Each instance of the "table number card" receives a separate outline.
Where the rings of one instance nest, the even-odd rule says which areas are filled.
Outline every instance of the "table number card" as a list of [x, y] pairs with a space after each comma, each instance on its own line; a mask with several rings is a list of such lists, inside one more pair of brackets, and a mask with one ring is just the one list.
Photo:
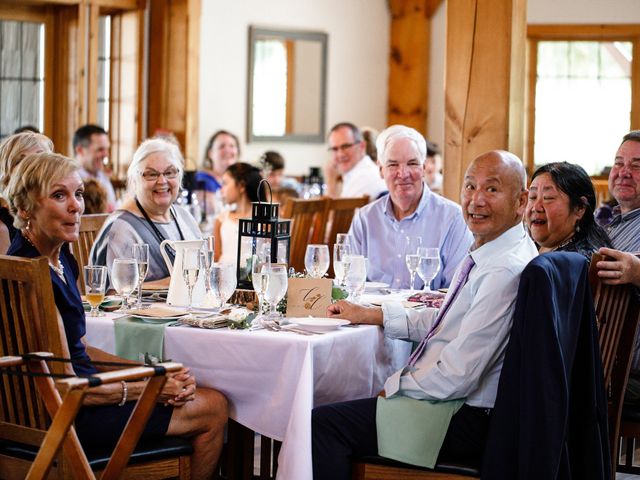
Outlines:
[[287, 317], [327, 317], [326, 311], [332, 300], [332, 280], [328, 279], [298, 278], [289, 278], [287, 296]]

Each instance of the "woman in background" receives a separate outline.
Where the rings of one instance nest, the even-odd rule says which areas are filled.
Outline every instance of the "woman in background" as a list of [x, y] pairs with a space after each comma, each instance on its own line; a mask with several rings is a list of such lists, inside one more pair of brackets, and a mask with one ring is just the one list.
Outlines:
[[13, 224], [14, 219], [8, 208], [8, 199], [3, 198], [4, 192], [9, 182], [12, 173], [21, 161], [28, 155], [33, 153], [52, 152], [54, 147], [52, 141], [47, 137], [41, 134], [30, 131], [24, 131], [24, 132], [11, 135], [4, 139], [0, 145], [0, 254], [5, 254], [17, 231]]
[[237, 136], [225, 130], [218, 130], [210, 138], [206, 148], [201, 170], [196, 173], [195, 180], [196, 190], [200, 191], [199, 200], [205, 210], [205, 214], [209, 215], [217, 213], [219, 208], [217, 202], [215, 193], [221, 189], [223, 176], [228, 167], [238, 161], [240, 154], [240, 144]]
[[555, 162], [541, 166], [534, 172], [529, 190], [528, 202], [525, 212], [525, 220], [531, 236], [538, 246], [540, 253], [552, 251], [571, 251], [579, 253], [590, 259], [592, 254], [601, 247], [610, 247], [610, 241], [605, 231], [595, 222], [594, 213], [596, 202], [595, 192], [590, 178], [581, 166], [565, 162]]
[[252, 202], [264, 201], [265, 197], [263, 188], [258, 195], [258, 187], [262, 177], [259, 169], [246, 163], [237, 163], [230, 166], [223, 175], [221, 192], [224, 200], [227, 204], [235, 204], [235, 210], [225, 212], [217, 217], [214, 224], [215, 248], [215, 261], [236, 264], [238, 248], [239, 218], [250, 218], [252, 213]]
[[84, 214], [100, 214], [107, 213], [107, 192], [97, 180], [93, 178], [88, 178], [84, 180], [84, 193], [85, 207]]

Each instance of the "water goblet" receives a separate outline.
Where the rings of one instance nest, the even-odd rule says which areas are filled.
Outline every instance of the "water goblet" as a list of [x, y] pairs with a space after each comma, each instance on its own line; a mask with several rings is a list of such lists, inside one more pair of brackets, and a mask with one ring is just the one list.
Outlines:
[[258, 297], [259, 304], [258, 313], [258, 317], [261, 317], [264, 311], [264, 297], [268, 284], [268, 277], [267, 273], [262, 271], [262, 267], [269, 264], [268, 258], [261, 257], [258, 255], [253, 255], [252, 260], [252, 284], [255, 292]]
[[268, 279], [264, 297], [269, 306], [269, 317], [274, 317], [278, 320], [279, 316], [276, 309], [278, 304], [284, 297], [287, 291], [288, 285], [288, 280], [286, 267], [279, 265], [264, 265], [262, 271], [266, 274]]
[[139, 275], [137, 288], [138, 288], [137, 304], [136, 305], [137, 308], [142, 308], [142, 286], [148, 272], [149, 258], [149, 244], [137, 243], [132, 246], [132, 256], [137, 262]]
[[188, 291], [188, 300], [187, 313], [191, 313], [193, 309], [192, 300], [193, 289], [197, 282], [202, 266], [203, 259], [201, 255], [201, 248], [185, 248], [182, 258], [182, 265], [180, 266], [184, 281]]
[[214, 247], [215, 245], [215, 240], [213, 236], [208, 236], [205, 240], [201, 253], [202, 261], [202, 267], [204, 271], [205, 277], [205, 290], [208, 294], [212, 289], [211, 282], [211, 269], [214, 263], [215, 251]]
[[407, 236], [405, 242], [405, 262], [410, 274], [410, 283], [409, 287], [411, 291], [414, 291], [414, 284], [418, 266], [419, 262], [419, 257], [417, 253], [417, 249], [421, 246], [422, 240], [420, 236]]
[[351, 254], [351, 248], [348, 243], [338, 244], [334, 244], [333, 261], [334, 262], [333, 266], [336, 280], [341, 288], [345, 283], [345, 276], [348, 269], [348, 263], [345, 263], [345, 257]]
[[439, 248], [434, 248], [420, 247], [417, 252], [419, 257], [419, 262], [417, 272], [424, 283], [424, 290], [428, 292], [431, 288], [431, 283], [438, 273], [440, 269], [440, 255]]
[[361, 255], [355, 255], [346, 255], [344, 261], [345, 267], [345, 286], [348, 293], [348, 297], [350, 301], [357, 303], [365, 288], [367, 270], [366, 265], [367, 263], [365, 257]]
[[85, 291], [86, 290], [85, 296], [91, 307], [91, 309], [87, 316], [93, 317], [104, 316], [104, 313], [98, 309], [99, 305], [103, 302], [105, 295], [105, 290], [107, 275], [107, 270], [105, 266], [84, 266]]
[[138, 283], [139, 272], [137, 262], [134, 258], [116, 258], [113, 263], [111, 273], [111, 282], [117, 292], [122, 298], [122, 307], [115, 312], [126, 313], [129, 311], [128, 297], [134, 290]]
[[222, 310], [226, 302], [233, 294], [235, 290], [237, 281], [236, 276], [236, 269], [234, 264], [218, 263], [214, 263], [211, 268], [210, 273], [211, 277], [210, 281], [212, 289], [212, 293], [215, 300], [215, 307], [217, 312]]
[[353, 242], [353, 238], [350, 234], [346, 233], [338, 233], [336, 236], [335, 244], [344, 245], [349, 245], [352, 249], [354, 245]]
[[326, 273], [329, 267], [330, 261], [330, 257], [329, 250], [327, 245], [309, 244], [306, 249], [304, 264], [307, 271], [313, 278], [322, 278]]

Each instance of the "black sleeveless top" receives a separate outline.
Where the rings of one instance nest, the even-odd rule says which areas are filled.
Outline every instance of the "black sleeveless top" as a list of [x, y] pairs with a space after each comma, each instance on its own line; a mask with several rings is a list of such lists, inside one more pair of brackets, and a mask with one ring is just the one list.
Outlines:
[[0, 207], [0, 222], [4, 223], [8, 230], [11, 242], [14, 239], [18, 230], [14, 227], [13, 223], [14, 219], [9, 210], [5, 207]]

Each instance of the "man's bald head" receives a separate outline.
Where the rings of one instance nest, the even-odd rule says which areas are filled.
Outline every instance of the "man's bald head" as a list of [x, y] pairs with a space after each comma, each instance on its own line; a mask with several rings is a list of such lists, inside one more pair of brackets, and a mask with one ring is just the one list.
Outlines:
[[482, 154], [473, 160], [466, 171], [461, 194], [461, 201], [465, 220], [476, 240], [475, 244], [476, 248], [496, 238], [510, 228], [522, 221], [522, 217], [526, 203], [526, 171], [520, 159], [509, 151], [495, 150]]

